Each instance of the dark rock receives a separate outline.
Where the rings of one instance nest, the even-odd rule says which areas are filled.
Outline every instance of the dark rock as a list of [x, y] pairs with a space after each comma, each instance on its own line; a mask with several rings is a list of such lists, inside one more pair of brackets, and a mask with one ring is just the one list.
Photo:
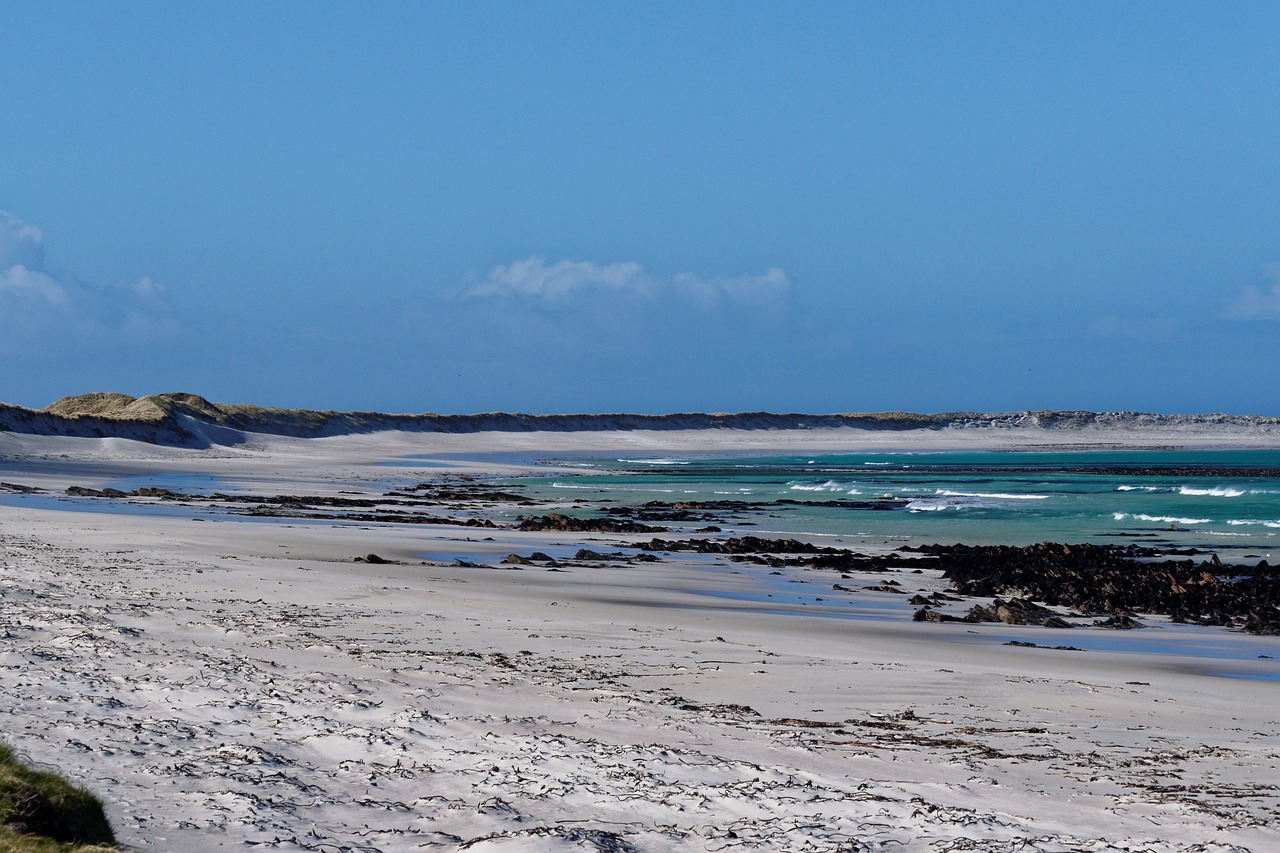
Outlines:
[[87, 487], [75, 486], [70, 486], [65, 491], [66, 496], [81, 497], [106, 497], [105, 492]]
[[913, 615], [913, 621], [922, 622], [926, 621], [931, 622], [961, 622], [970, 620], [956, 617], [934, 611], [926, 607], [916, 611]]
[[155, 487], [146, 487], [135, 490], [129, 494], [140, 497], [150, 497], [166, 499], [172, 499], [186, 497], [169, 490]]
[[620, 553], [603, 553], [584, 548], [577, 551], [574, 558], [575, 560], [584, 561], [600, 561], [619, 560], [625, 556]]
[[[1062, 645], [1048, 646], [1044, 646], [1037, 643], [1011, 640], [1003, 644], [1007, 646], [1026, 648], [1072, 651], [1084, 651], [1078, 647]], [[1037, 731], [1032, 729], [1027, 731]], [[1040, 732], [1045, 731], [1041, 728]]]
[[966, 617], [966, 621], [979, 622], [996, 622], [1012, 625], [1035, 625], [1049, 627], [1069, 628], [1073, 626], [1064, 620], [1054, 611], [1022, 598], [1012, 598], [1006, 601], [996, 598], [990, 606], [975, 605]]
[[1096, 620], [1093, 624], [1093, 626], [1118, 630], [1131, 630], [1145, 627], [1142, 623], [1128, 615], [1117, 613], [1104, 620]]
[[667, 528], [651, 526], [627, 520], [579, 518], [552, 513], [535, 518], [521, 517], [516, 529], [523, 531], [596, 532], [617, 533], [645, 533], [666, 532]]
[[1247, 632], [1260, 635], [1273, 636], [1280, 636], [1280, 612], [1273, 608], [1269, 611], [1259, 609], [1252, 612], [1248, 615], [1242, 627]]

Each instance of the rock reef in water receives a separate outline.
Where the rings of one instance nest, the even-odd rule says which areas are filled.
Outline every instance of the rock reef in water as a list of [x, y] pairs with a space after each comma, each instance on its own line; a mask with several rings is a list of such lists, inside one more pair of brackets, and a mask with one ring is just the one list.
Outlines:
[[0, 403], [0, 431], [40, 435], [125, 438], [157, 444], [186, 447], [240, 444], [248, 433], [301, 437], [320, 437], [394, 430], [414, 432], [461, 433], [481, 432], [685, 430], [725, 429], [744, 430], [785, 430], [850, 429], [881, 431], [943, 430], [1005, 432], [1030, 429], [1064, 433], [1151, 431], [1190, 434], [1204, 431], [1280, 439], [1280, 418], [1245, 415], [1169, 415], [1129, 412], [1042, 411], [920, 414], [904, 412], [814, 414], [765, 412], [642, 414], [564, 414], [538, 415], [502, 412], [471, 414], [397, 414], [269, 408], [245, 404], [214, 403], [190, 393], [166, 393], [137, 398], [120, 393], [97, 393], [66, 397], [39, 411]]
[[[1178, 621], [1242, 628], [1249, 633], [1280, 634], [1280, 570], [1262, 561], [1253, 566], [1223, 564], [1216, 555], [1205, 561], [1159, 559], [1159, 552], [1145, 548], [1075, 544], [1043, 543], [1026, 547], [947, 545], [907, 547], [902, 550], [931, 556], [958, 593], [968, 596], [1017, 595], [1011, 602], [996, 601], [990, 608], [975, 608], [968, 621], [997, 621], [1009, 624], [1045, 624], [1023, 603], [1025, 599], [1107, 617], [1099, 626], [1121, 629], [1139, 627], [1128, 615], [1134, 613], [1166, 614]], [[918, 621], [943, 621], [934, 616], [916, 614]]]

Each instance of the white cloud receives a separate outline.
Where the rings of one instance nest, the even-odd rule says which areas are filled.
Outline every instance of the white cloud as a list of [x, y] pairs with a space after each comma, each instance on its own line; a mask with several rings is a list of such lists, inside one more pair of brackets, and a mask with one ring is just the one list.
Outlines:
[[17, 299], [34, 299], [55, 305], [66, 305], [69, 301], [65, 288], [49, 275], [39, 270], [33, 270], [21, 264], [16, 264], [5, 269], [0, 269], [0, 297], [7, 296]]
[[51, 272], [45, 269], [45, 253], [41, 231], [6, 211], [0, 211], [0, 325], [31, 334], [39, 334], [49, 325], [56, 324], [63, 330], [136, 331], [168, 314], [167, 294], [163, 286], [147, 277], [134, 281], [110, 285], [90, 284], [70, 274]]
[[0, 210], [0, 270], [7, 270], [15, 266], [20, 266], [36, 270], [42, 269], [44, 260], [43, 238], [39, 229], [29, 225], [10, 213]]
[[1273, 282], [1267, 287], [1250, 286], [1245, 288], [1228, 309], [1227, 315], [1229, 319], [1246, 320], [1260, 319], [1280, 321], [1280, 263], [1267, 265], [1264, 276]]
[[666, 277], [648, 273], [636, 262], [601, 264], [595, 262], [562, 260], [549, 265], [545, 258], [537, 256], [496, 267], [483, 279], [463, 289], [463, 297], [512, 297], [553, 303], [591, 295], [627, 295], [653, 301], [684, 300], [708, 309], [731, 303], [762, 305], [786, 298], [792, 289], [792, 280], [782, 269], [772, 268], [760, 275], [746, 275], [734, 277], [707, 277], [688, 272]]
[[470, 296], [520, 296], [553, 300], [566, 298], [587, 290], [644, 291], [654, 286], [655, 280], [643, 272], [639, 264], [632, 262], [601, 265], [593, 262], [563, 260], [548, 266], [544, 257], [531, 257], [508, 265], [495, 267], [486, 278], [468, 287], [463, 294]]

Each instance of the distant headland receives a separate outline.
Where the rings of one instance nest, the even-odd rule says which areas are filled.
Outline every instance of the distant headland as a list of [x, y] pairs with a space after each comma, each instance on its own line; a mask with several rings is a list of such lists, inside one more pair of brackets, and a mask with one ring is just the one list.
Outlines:
[[497, 412], [470, 414], [400, 414], [289, 409], [212, 402], [192, 393], [168, 393], [136, 397], [119, 393], [93, 393], [63, 398], [40, 410], [0, 403], [0, 432], [36, 435], [129, 439], [167, 446], [202, 447], [243, 443], [247, 433], [307, 438], [390, 431], [439, 433], [721, 430], [822, 430], [845, 429], [886, 432], [927, 431], [1046, 431], [1066, 434], [1088, 431], [1111, 433], [1168, 431], [1172, 434], [1218, 433], [1280, 439], [1280, 418], [1229, 414], [1157, 414], [1133, 412], [1029, 411], [994, 413], [959, 412], [926, 414], [903, 412], [810, 414], [769, 412], [640, 414], [530, 414]]

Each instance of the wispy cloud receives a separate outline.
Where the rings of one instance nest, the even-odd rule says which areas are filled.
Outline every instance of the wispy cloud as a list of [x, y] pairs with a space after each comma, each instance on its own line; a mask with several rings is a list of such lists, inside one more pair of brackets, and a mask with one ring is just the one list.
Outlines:
[[1266, 287], [1251, 286], [1244, 289], [1228, 309], [1229, 319], [1246, 320], [1262, 319], [1280, 321], [1280, 263], [1268, 265], [1264, 276], [1272, 282]]
[[555, 303], [590, 297], [630, 297], [646, 301], [685, 302], [708, 309], [727, 304], [765, 305], [788, 298], [793, 286], [792, 280], [781, 268], [771, 268], [759, 275], [725, 276], [706, 276], [690, 273], [662, 276], [649, 273], [637, 262], [600, 263], [589, 261], [562, 260], [549, 264], [545, 258], [536, 256], [495, 267], [485, 278], [466, 287], [462, 292], [464, 298], [500, 297]]
[[1158, 316], [1122, 317], [1118, 315], [1105, 315], [1095, 319], [1089, 326], [1089, 333], [1101, 338], [1152, 341], [1169, 339], [1179, 330], [1181, 323], [1174, 317]]
[[7, 270], [16, 266], [21, 266], [31, 269], [39, 269], [43, 267], [44, 260], [43, 237], [39, 229], [24, 222], [19, 218], [4, 211], [0, 211], [0, 270]]
[[102, 285], [87, 282], [70, 273], [49, 271], [46, 267], [43, 236], [40, 230], [8, 212], [0, 211], [0, 327], [11, 333], [41, 334], [53, 326], [64, 331], [137, 331], [163, 322], [169, 313], [167, 293], [162, 285], [146, 277], [133, 281]]

